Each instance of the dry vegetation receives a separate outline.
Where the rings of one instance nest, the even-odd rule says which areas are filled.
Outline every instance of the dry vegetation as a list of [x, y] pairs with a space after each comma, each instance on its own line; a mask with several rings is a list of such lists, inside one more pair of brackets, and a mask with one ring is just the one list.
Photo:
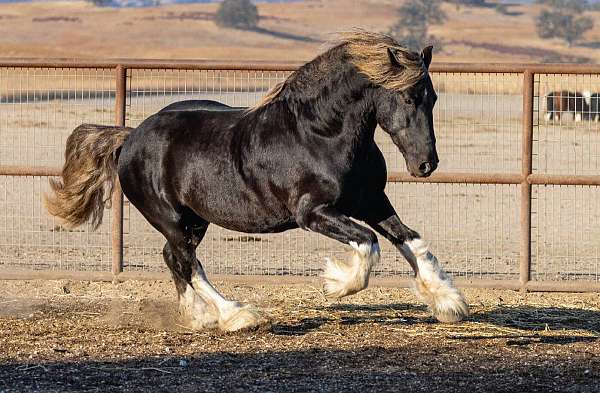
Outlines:
[[473, 314], [466, 322], [454, 325], [436, 323], [408, 291], [389, 288], [371, 288], [340, 303], [326, 303], [316, 285], [300, 284], [282, 286], [216, 282], [228, 296], [259, 304], [272, 319], [272, 326], [259, 331], [231, 334], [212, 331], [194, 332], [180, 325], [176, 315], [172, 284], [168, 282], [126, 282], [121, 284], [57, 281], [0, 281], [0, 391], [11, 392], [161, 390], [226, 391], [375, 391], [472, 392], [545, 391], [593, 392], [600, 375], [599, 317], [598, 294], [521, 294], [509, 291], [467, 290]]
[[[139, 58], [298, 61], [308, 60], [320, 51], [333, 32], [358, 26], [372, 30], [385, 31], [394, 23], [393, 16], [399, 3], [387, 0], [353, 1], [346, 0], [309, 1], [283, 4], [259, 4], [261, 19], [257, 32], [219, 28], [213, 23], [216, 4], [195, 4], [129, 9], [98, 8], [87, 2], [43, 2], [27, 4], [3, 4], [0, 8], [0, 57]], [[510, 6], [508, 15], [499, 13], [493, 7], [477, 8], [444, 5], [449, 18], [442, 26], [432, 26], [430, 31], [445, 42], [443, 53], [436, 53], [436, 61], [539, 62], [544, 56], [557, 55], [600, 59], [600, 52], [594, 49], [600, 40], [600, 23], [584, 37], [586, 44], [569, 48], [560, 40], [541, 40], [536, 35], [533, 17], [539, 10], [537, 6]], [[600, 13], [591, 11], [590, 16], [598, 21]]]

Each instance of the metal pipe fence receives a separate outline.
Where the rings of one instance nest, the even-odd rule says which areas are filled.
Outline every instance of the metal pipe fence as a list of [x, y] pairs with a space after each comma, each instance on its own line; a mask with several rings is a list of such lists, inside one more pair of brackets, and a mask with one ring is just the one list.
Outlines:
[[[431, 242], [432, 250], [462, 285], [538, 290], [600, 291], [600, 125], [592, 117], [580, 122], [568, 107], [560, 120], [546, 121], [548, 93], [563, 91], [600, 92], [600, 67], [561, 65], [462, 64], [434, 64], [430, 71], [439, 96], [434, 116], [441, 164], [437, 172], [427, 179], [408, 176], [402, 156], [384, 133], [377, 131], [376, 140], [387, 160], [389, 181], [387, 192], [402, 219]], [[151, 228], [116, 186], [112, 209], [96, 233], [88, 227], [70, 231], [61, 227], [41, 206], [41, 195], [48, 190], [47, 177], [59, 175], [67, 135], [82, 122], [133, 126], [169, 103], [185, 99], [215, 99], [234, 106], [249, 106], [299, 66], [295, 64], [140, 61], [112, 61], [96, 62], [0, 60], [0, 277], [44, 276], [50, 272], [79, 275], [85, 270], [92, 278], [109, 271], [115, 277], [139, 277], [163, 271], [161, 235]], [[210, 273], [259, 276], [314, 276], [320, 273], [324, 256], [345, 257], [344, 246], [326, 238], [298, 230], [272, 235], [241, 234], [211, 226], [197, 253]], [[410, 273], [408, 264], [389, 243], [382, 239], [382, 260], [374, 274], [404, 283]]]

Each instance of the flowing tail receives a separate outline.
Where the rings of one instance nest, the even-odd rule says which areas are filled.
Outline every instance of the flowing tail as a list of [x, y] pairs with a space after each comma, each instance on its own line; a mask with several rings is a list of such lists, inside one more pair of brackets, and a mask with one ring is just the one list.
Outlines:
[[45, 195], [45, 205], [50, 214], [62, 220], [64, 225], [68, 227], [77, 227], [90, 220], [94, 230], [101, 224], [104, 207], [109, 207], [117, 171], [117, 165], [120, 148], [133, 129], [128, 127], [108, 126], [84, 124], [77, 127], [67, 139], [65, 155], [65, 162], [59, 179], [51, 179], [50, 184], [52, 191]]

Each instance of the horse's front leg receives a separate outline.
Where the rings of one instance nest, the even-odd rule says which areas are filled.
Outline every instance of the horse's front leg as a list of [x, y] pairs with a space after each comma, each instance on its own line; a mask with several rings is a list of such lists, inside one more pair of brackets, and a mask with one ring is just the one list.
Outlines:
[[301, 227], [321, 234], [349, 245], [353, 248], [353, 254], [349, 262], [342, 261], [326, 258], [326, 263], [323, 275], [324, 281], [324, 292], [327, 297], [336, 299], [356, 293], [368, 286], [369, 276], [373, 265], [379, 261], [380, 251], [377, 237], [374, 232], [356, 223], [330, 206], [320, 206], [306, 211], [298, 217], [298, 222]]
[[418, 233], [412, 230], [402, 223], [385, 194], [381, 192], [369, 205], [369, 209], [362, 218], [374, 229], [393, 243], [408, 261], [415, 273], [414, 287], [418, 297], [428, 305], [433, 315], [441, 322], [457, 322], [469, 315], [469, 308], [461, 292], [454, 286], [451, 278], [442, 268], [436, 257], [430, 252], [427, 244]]

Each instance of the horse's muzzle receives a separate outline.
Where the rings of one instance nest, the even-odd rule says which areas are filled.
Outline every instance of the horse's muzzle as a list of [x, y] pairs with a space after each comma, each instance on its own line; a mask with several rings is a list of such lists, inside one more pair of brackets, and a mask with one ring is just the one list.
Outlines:
[[437, 162], [433, 161], [426, 161], [428, 162], [424, 162], [419, 165], [417, 173], [413, 174], [414, 175], [418, 177], [427, 177], [431, 175], [435, 170], [437, 167]]

